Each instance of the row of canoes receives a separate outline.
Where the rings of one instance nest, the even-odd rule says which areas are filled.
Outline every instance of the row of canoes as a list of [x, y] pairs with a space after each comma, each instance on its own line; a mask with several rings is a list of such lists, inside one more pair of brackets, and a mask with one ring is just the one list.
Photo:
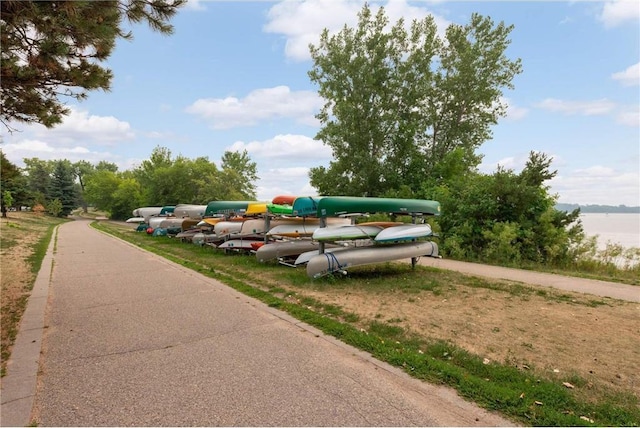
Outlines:
[[[424, 221], [423, 216], [440, 215], [439, 202], [414, 199], [340, 197], [302, 197], [282, 196], [268, 202], [246, 201], [213, 201], [206, 205], [191, 205], [183, 204], [170, 207], [143, 207], [133, 211], [133, 216], [128, 222], [142, 224], [137, 228], [155, 234], [169, 234], [186, 241], [217, 248], [229, 252], [253, 252], [259, 262], [277, 261], [290, 266], [306, 266], [307, 274], [314, 278], [336, 272], [345, 272], [349, 267], [409, 258], [414, 261], [418, 257], [425, 256], [438, 257], [438, 246], [429, 239], [433, 237], [431, 227]], [[394, 221], [356, 223], [356, 218], [375, 213], [390, 214]], [[411, 223], [396, 221], [398, 216], [411, 216]], [[168, 233], [155, 233], [165, 229]]]

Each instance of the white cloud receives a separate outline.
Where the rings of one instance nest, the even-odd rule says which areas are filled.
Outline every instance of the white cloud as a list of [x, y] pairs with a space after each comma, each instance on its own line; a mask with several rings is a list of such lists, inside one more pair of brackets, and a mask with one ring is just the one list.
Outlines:
[[[332, 33], [339, 31], [345, 24], [351, 27], [357, 25], [357, 15], [365, 2], [361, 0], [319, 0], [289, 1], [285, 0], [278, 3], [270, 9], [267, 16], [268, 21], [263, 30], [268, 33], [282, 34], [286, 38], [285, 55], [289, 58], [299, 61], [310, 59], [309, 44], [317, 44], [321, 32], [325, 27]], [[423, 7], [409, 6], [405, 0], [390, 0], [383, 4], [387, 16], [393, 25], [402, 16], [408, 26], [415, 19], [421, 19], [432, 13]], [[440, 32], [450, 23], [440, 16], [433, 15]], [[379, 8], [372, 6], [372, 12], [376, 13]]]
[[67, 147], [63, 147], [55, 146], [43, 141], [33, 139], [24, 139], [19, 141], [3, 144], [2, 149], [6, 157], [18, 166], [24, 166], [23, 159], [36, 157], [42, 160], [54, 160], [67, 159], [73, 162], [84, 160], [94, 163], [104, 160], [118, 164], [118, 157], [108, 152], [103, 152], [93, 151], [86, 147], [79, 146]]
[[264, 170], [259, 170], [260, 179], [257, 184], [257, 200], [271, 200], [274, 196], [289, 194], [297, 196], [316, 196], [318, 191], [309, 184], [309, 168], [303, 167], [295, 167], [291, 168], [272, 168]]
[[640, 62], [630, 66], [626, 69], [624, 71], [613, 73], [611, 77], [615, 80], [619, 81], [623, 86], [636, 86], [640, 85]]
[[504, 97], [500, 97], [500, 102], [504, 105], [506, 105], [506, 119], [514, 121], [522, 119], [528, 114], [529, 109], [517, 106], [511, 102], [509, 98]]
[[606, 28], [611, 28], [628, 21], [632, 21], [640, 19], [640, 4], [635, 0], [615, 0], [613, 1], [609, 1], [604, 4], [601, 12], [599, 18], [604, 24]]
[[252, 158], [280, 159], [293, 161], [312, 160], [318, 162], [322, 162], [330, 159], [332, 154], [331, 149], [319, 141], [303, 135], [297, 135], [288, 134], [284, 135], [278, 135], [270, 139], [262, 141], [252, 141], [248, 143], [240, 141], [236, 142], [224, 150], [231, 151], [239, 151], [246, 150]]
[[634, 127], [640, 127], [640, 106], [636, 105], [621, 109], [616, 116], [616, 121], [623, 125]]
[[242, 100], [235, 97], [200, 99], [187, 108], [186, 112], [201, 117], [210, 122], [213, 129], [228, 129], [241, 126], [251, 126], [265, 120], [285, 118], [292, 118], [301, 123], [316, 127], [318, 123], [314, 116], [322, 105], [322, 100], [314, 91], [292, 91], [286, 86], [279, 86], [271, 88], [258, 89], [250, 93]]
[[35, 135], [40, 139], [54, 140], [62, 144], [74, 144], [78, 142], [89, 145], [94, 144], [101, 144], [112, 145], [133, 139], [135, 135], [129, 123], [118, 119], [112, 116], [103, 116], [91, 115], [87, 112], [70, 106], [70, 114], [64, 118], [62, 123], [53, 128], [48, 129], [41, 125], [33, 125]]
[[640, 174], [637, 170], [633, 172], [623, 172], [607, 167], [597, 165], [589, 168], [574, 170], [565, 175], [559, 175], [550, 181], [551, 192], [559, 194], [559, 201], [567, 203], [588, 204], [619, 205], [636, 206], [640, 205]]
[[612, 111], [615, 107], [615, 103], [606, 99], [603, 99], [591, 101], [570, 101], [548, 98], [537, 104], [536, 107], [554, 112], [558, 112], [571, 115], [576, 114], [588, 116], [606, 114]]

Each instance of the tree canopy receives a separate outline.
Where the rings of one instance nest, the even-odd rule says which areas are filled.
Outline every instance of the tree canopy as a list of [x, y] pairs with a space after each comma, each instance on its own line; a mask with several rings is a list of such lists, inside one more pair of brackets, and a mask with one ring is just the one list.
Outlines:
[[480, 159], [474, 151], [491, 136], [490, 128], [506, 111], [501, 97], [503, 88], [511, 88], [514, 76], [521, 72], [520, 60], [507, 59], [508, 36], [513, 27], [500, 23], [496, 25], [490, 18], [474, 14], [467, 25], [449, 25], [443, 38], [439, 36], [433, 16], [413, 21], [407, 31], [403, 19], [390, 26], [383, 7], [374, 15], [366, 4], [359, 14], [359, 21], [356, 28], [345, 27], [333, 36], [325, 28], [318, 44], [309, 46], [314, 65], [309, 72], [310, 80], [317, 84], [325, 104], [317, 116], [322, 126], [316, 137], [332, 148], [334, 158], [328, 167], [313, 168], [310, 173], [311, 183], [322, 193], [368, 196], [390, 195], [406, 185], [412, 193], [418, 191], [425, 177], [433, 177], [442, 163], [457, 149], [457, 159], [467, 169], [478, 166]]
[[129, 0], [107, 1], [43, 1], [3, 0], [0, 4], [0, 42], [2, 46], [0, 79], [2, 108], [0, 115], [0, 120], [8, 128], [10, 122], [40, 123], [50, 128], [61, 121], [68, 111], [59, 97], [86, 98], [88, 91], [99, 89], [109, 90], [113, 74], [111, 70], [101, 65], [111, 54], [118, 38], [131, 39], [133, 34], [125, 29], [125, 23], [147, 22], [151, 28], [164, 34], [172, 34], [173, 28], [168, 22], [187, 0]]

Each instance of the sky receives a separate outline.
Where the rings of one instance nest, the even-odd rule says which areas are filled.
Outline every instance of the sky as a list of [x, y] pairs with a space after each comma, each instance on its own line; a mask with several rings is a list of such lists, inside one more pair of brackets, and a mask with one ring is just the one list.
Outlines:
[[[95, 163], [104, 160], [117, 164], [121, 171], [137, 167], [158, 146], [169, 148], [173, 156], [206, 157], [219, 164], [224, 151], [246, 150], [258, 167], [257, 199], [268, 200], [279, 194], [316, 195], [308, 180], [308, 168], [330, 164], [333, 151], [314, 138], [321, 124], [314, 117], [324, 103], [307, 74], [312, 65], [307, 45], [316, 44], [321, 30], [337, 31], [345, 25], [355, 26], [363, 1], [349, 0], [249, 1], [191, 1], [173, 19], [174, 35], [163, 36], [140, 24], [133, 25], [133, 41], [120, 40], [106, 64], [115, 73], [110, 92], [91, 92], [85, 101], [65, 100], [72, 113], [53, 130], [39, 125], [14, 124], [20, 132], [2, 130], [0, 147], [11, 162], [23, 167], [23, 158], [86, 160]], [[374, 10], [383, 5], [392, 23], [402, 17], [407, 21], [433, 15], [441, 33], [450, 23], [466, 25], [474, 11], [513, 26], [507, 57], [522, 59], [523, 72], [514, 79], [515, 88], [502, 93], [508, 112], [492, 129], [494, 137], [478, 148], [483, 157], [480, 171], [491, 174], [499, 165], [520, 172], [532, 150], [552, 156], [557, 176], [547, 183], [562, 203], [639, 206], [640, 200], [640, 4], [637, 0], [595, 1], [423, 1], [391, 0], [369, 2]]]

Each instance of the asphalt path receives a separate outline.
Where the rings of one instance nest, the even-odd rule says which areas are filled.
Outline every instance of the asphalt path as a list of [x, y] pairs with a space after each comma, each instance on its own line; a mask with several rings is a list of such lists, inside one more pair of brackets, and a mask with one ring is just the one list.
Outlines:
[[421, 382], [284, 314], [207, 277], [90, 228], [88, 221], [74, 221], [60, 226], [46, 256], [23, 320], [2, 387], [2, 426], [24, 426], [34, 422], [41, 426], [478, 426], [514, 425], [458, 397], [452, 389]]

